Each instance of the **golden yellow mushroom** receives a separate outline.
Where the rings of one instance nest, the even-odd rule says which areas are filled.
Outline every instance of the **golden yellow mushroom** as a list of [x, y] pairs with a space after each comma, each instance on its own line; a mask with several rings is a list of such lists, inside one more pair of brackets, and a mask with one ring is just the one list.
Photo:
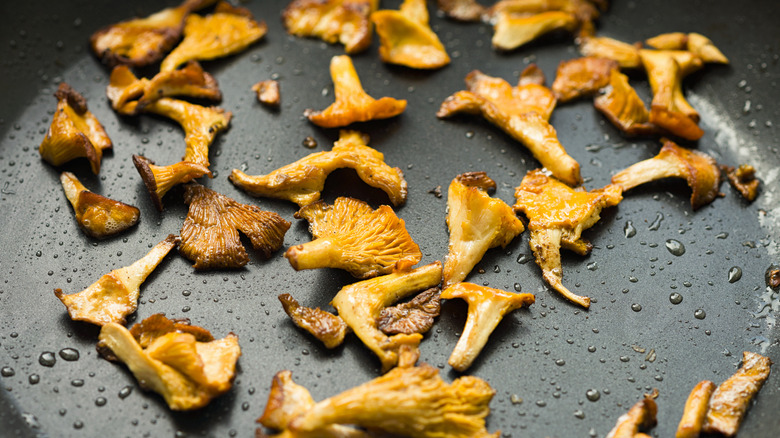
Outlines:
[[380, 46], [379, 51], [380, 57], [384, 62], [401, 65], [418, 69], [434, 69], [443, 67], [449, 63], [450, 59], [442, 43], [430, 27], [428, 11], [424, 0], [405, 0], [399, 10], [381, 10], [373, 13], [370, 18], [376, 27], [376, 31], [380, 39]]
[[617, 62], [608, 58], [586, 57], [582, 57], [560, 62], [556, 73], [556, 77], [551, 88], [559, 103], [567, 102], [581, 97], [592, 95], [609, 84], [611, 72], [619, 67]]
[[710, 398], [717, 386], [711, 381], [702, 381], [697, 384], [691, 392], [685, 404], [684, 411], [676, 432], [675, 438], [698, 438], [706, 418]]
[[650, 123], [650, 113], [634, 88], [629, 84], [628, 77], [614, 68], [610, 73], [608, 85], [602, 90], [602, 94], [594, 98], [594, 106], [607, 117], [613, 125], [626, 134], [631, 136], [636, 135], [647, 135], [656, 133], [658, 129], [654, 124]]
[[302, 37], [317, 37], [331, 44], [339, 42], [345, 46], [346, 53], [353, 54], [363, 51], [370, 46], [372, 37], [372, 27], [369, 18], [372, 12], [377, 11], [379, 0], [293, 0], [283, 11], [282, 16], [285, 27], [290, 34]]
[[153, 161], [139, 155], [132, 155], [133, 162], [144, 183], [145, 187], [158, 211], [163, 211], [162, 197], [171, 189], [177, 185], [189, 182], [205, 175], [212, 176], [211, 171], [205, 166], [191, 162], [183, 161], [167, 166], [156, 166]]
[[79, 181], [75, 175], [69, 172], [65, 172], [59, 177], [67, 198], [73, 207], [77, 221], [81, 229], [91, 237], [102, 238], [120, 233], [136, 224], [139, 218], [140, 212], [138, 208], [97, 194], [90, 191]]
[[487, 9], [475, 0], [437, 0], [438, 8], [447, 15], [447, 17], [460, 21], [468, 22], [479, 21]]
[[703, 35], [696, 33], [691, 33], [687, 34], [679, 32], [673, 32], [659, 35], [648, 39], [644, 42], [650, 47], [661, 50], [687, 50], [698, 56], [706, 63], [717, 63], [728, 64], [729, 62], [725, 56], [714, 44], [710, 39]]
[[494, 28], [494, 34], [492, 40], [492, 47], [503, 50], [513, 50], [534, 40], [545, 34], [558, 30], [574, 31], [579, 23], [576, 17], [569, 13], [561, 11], [548, 11], [528, 16], [502, 12], [498, 13]]
[[607, 58], [618, 62], [620, 68], [638, 68], [642, 66], [642, 62], [640, 58], [640, 48], [638, 45], [625, 43], [618, 40], [606, 37], [588, 37], [582, 39], [579, 48], [581, 54], [585, 56]]
[[296, 326], [305, 330], [321, 341], [329, 349], [335, 348], [341, 344], [347, 332], [348, 326], [340, 317], [319, 308], [312, 308], [303, 306], [289, 294], [282, 294], [277, 297], [282, 304], [284, 311], [291, 319]]
[[275, 80], [266, 80], [258, 82], [252, 86], [252, 90], [256, 93], [258, 101], [271, 107], [279, 107], [280, 103], [280, 89], [279, 82]]
[[657, 421], [656, 418], [658, 408], [654, 400], [658, 394], [656, 389], [652, 394], [645, 394], [642, 400], [633, 405], [629, 411], [618, 419], [616, 425], [606, 436], [606, 438], [638, 438], [645, 434], [639, 432], [640, 429], [648, 429], [654, 427]]

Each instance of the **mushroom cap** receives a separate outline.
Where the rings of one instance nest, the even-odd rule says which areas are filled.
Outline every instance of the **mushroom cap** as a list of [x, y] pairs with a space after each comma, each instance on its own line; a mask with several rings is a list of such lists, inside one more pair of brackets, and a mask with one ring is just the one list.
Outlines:
[[384, 62], [401, 65], [418, 69], [437, 69], [449, 64], [450, 59], [442, 43], [429, 26], [429, 18], [427, 8], [424, 0], [405, 0], [399, 11], [393, 10], [382, 10], [372, 13], [370, 18], [376, 27], [376, 32], [380, 39], [380, 46], [379, 51], [380, 57]]
[[612, 38], [604, 37], [591, 37], [583, 38], [579, 46], [580, 53], [585, 56], [606, 58], [616, 61], [621, 68], [633, 69], [641, 67], [642, 63], [639, 52], [640, 48], [638, 44], [629, 44]]
[[626, 134], [632, 136], [653, 134], [657, 132], [658, 128], [650, 122], [650, 114], [634, 88], [630, 86], [627, 76], [616, 69], [610, 71], [608, 86], [602, 89], [602, 94], [594, 98], [594, 106], [608, 118], [612, 124]]
[[582, 57], [573, 59], [561, 61], [556, 72], [556, 77], [551, 87], [552, 91], [559, 102], [567, 102], [583, 96], [593, 95], [600, 89], [606, 86], [610, 83], [611, 72], [618, 69], [618, 63], [612, 59], [593, 57]]
[[166, 166], [155, 166], [154, 162], [143, 156], [137, 155], [132, 155], [133, 162], [155, 206], [159, 211], [163, 211], [162, 197], [172, 188], [177, 185], [189, 182], [204, 175], [211, 176], [211, 171], [206, 167], [202, 165], [185, 161]]
[[63, 172], [60, 177], [66, 196], [73, 207], [77, 221], [82, 230], [91, 237], [104, 238], [120, 233], [136, 224], [139, 220], [140, 210], [135, 207], [106, 197], [87, 190], [71, 172]]
[[296, 36], [317, 37], [329, 43], [339, 42], [345, 45], [345, 51], [349, 54], [358, 53], [366, 49], [371, 45], [372, 35], [372, 27], [369, 18], [370, 14], [377, 9], [378, 0], [293, 0], [282, 12], [283, 23], [289, 33]]
[[295, 325], [307, 331], [322, 342], [327, 348], [331, 349], [338, 346], [342, 343], [347, 331], [347, 325], [342, 319], [331, 313], [318, 308], [313, 308], [302, 306], [289, 294], [285, 293], [278, 296], [285, 312], [291, 319]]
[[574, 31], [580, 23], [573, 14], [561, 11], [548, 11], [528, 16], [520, 15], [499, 11], [496, 15], [492, 44], [494, 48], [502, 50], [512, 50], [528, 43], [545, 34], [558, 30]]

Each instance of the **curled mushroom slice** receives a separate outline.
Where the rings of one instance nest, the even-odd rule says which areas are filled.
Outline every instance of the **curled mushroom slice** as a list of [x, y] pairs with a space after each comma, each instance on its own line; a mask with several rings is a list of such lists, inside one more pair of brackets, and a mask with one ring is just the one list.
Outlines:
[[696, 33], [687, 34], [679, 32], [673, 32], [659, 35], [648, 39], [644, 42], [650, 47], [661, 50], [686, 50], [700, 57], [703, 62], [708, 63], [717, 63], [728, 64], [729, 61], [710, 39], [703, 35]]
[[398, 271], [407, 270], [423, 258], [419, 248], [407, 231], [403, 219], [398, 218], [389, 206], [383, 205], [374, 211], [366, 202], [351, 198], [338, 197], [332, 206], [320, 201], [308, 205], [302, 208], [295, 214], [295, 218], [305, 218], [309, 223], [309, 229], [315, 240], [310, 242], [290, 247], [284, 255], [295, 270], [313, 269], [327, 267], [344, 269], [354, 276], [363, 279]]
[[121, 232], [135, 225], [138, 221], [140, 213], [138, 208], [108, 198], [90, 191], [79, 181], [75, 175], [69, 172], [65, 172], [59, 177], [67, 198], [73, 207], [77, 221], [82, 230], [91, 237], [104, 238]]
[[516, 202], [513, 207], [515, 211], [525, 213], [529, 220], [528, 227], [531, 233], [530, 245], [538, 264], [542, 270], [544, 280], [567, 299], [586, 308], [590, 306], [590, 298], [577, 295], [568, 290], [562, 283], [563, 276], [560, 255], [561, 246], [582, 255], [588, 254], [592, 248], [591, 243], [581, 237], [581, 233], [594, 225], [600, 219], [600, 213], [603, 208], [616, 205], [622, 200], [621, 186], [613, 184], [589, 192], [581, 187], [573, 189], [538, 169], [528, 172], [521, 184], [515, 191]]
[[266, 80], [258, 82], [252, 86], [252, 90], [256, 93], [258, 101], [271, 107], [279, 107], [280, 103], [280, 89], [279, 82], [274, 80]]
[[322, 341], [326, 348], [331, 349], [341, 345], [348, 328], [346, 324], [340, 317], [319, 308], [311, 308], [302, 306], [289, 294], [282, 294], [277, 297], [282, 304], [285, 312], [291, 319], [295, 325], [305, 330], [321, 341]]
[[745, 164], [741, 164], [736, 169], [730, 166], [723, 166], [722, 168], [727, 175], [729, 183], [747, 200], [752, 202], [757, 196], [760, 182], [755, 175], [755, 169], [753, 166]]
[[343, 127], [355, 122], [363, 122], [372, 120], [390, 118], [401, 114], [406, 108], [407, 100], [399, 100], [389, 97], [383, 97], [377, 100], [367, 94], [364, 90], [350, 57], [344, 55], [332, 57], [330, 65], [330, 72], [334, 85], [335, 102], [321, 112], [310, 109], [305, 110], [303, 115], [316, 125], [327, 128]]
[[468, 22], [479, 21], [481, 17], [487, 9], [475, 0], [437, 0], [438, 8], [446, 14], [450, 18], [460, 21]]
[[434, 318], [439, 316], [441, 308], [441, 301], [440, 297], [441, 291], [437, 286], [426, 290], [420, 293], [408, 302], [402, 303], [382, 309], [377, 320], [377, 325], [380, 330], [387, 335], [402, 334], [410, 335], [416, 333], [423, 334], [430, 330], [434, 322]]
[[63, 82], [59, 86], [54, 95], [57, 100], [57, 107], [46, 135], [39, 147], [39, 152], [42, 158], [54, 166], [59, 166], [75, 158], [85, 157], [90, 163], [91, 169], [95, 175], [99, 173], [103, 150], [112, 148], [112, 143], [105, 130], [96, 117], [88, 110], [86, 101], [83, 96], [74, 90], [67, 84]]
[[[98, 350], [106, 352], [127, 366], [144, 389], [156, 392], [164, 398], [170, 409], [180, 411], [197, 409], [207, 405], [212, 399], [228, 391], [231, 387], [235, 372], [235, 365], [241, 353], [236, 334], [230, 333], [223, 339], [203, 341], [187, 330], [175, 330], [165, 333], [160, 330], [147, 346], [139, 345], [139, 339], [129, 330], [116, 323], [109, 323], [102, 327], [99, 337]], [[150, 318], [166, 319], [160, 315], [154, 315], [143, 322], [148, 326], [153, 326], [149, 322]]]
[[239, 203], [227, 197], [196, 183], [190, 183], [185, 187], [184, 200], [189, 206], [189, 212], [182, 226], [180, 253], [190, 260], [195, 262], [194, 269], [235, 268], [244, 266], [249, 260], [248, 254], [240, 240], [239, 231], [250, 240], [254, 249], [260, 252], [264, 258], [269, 258], [271, 253], [281, 248], [285, 234], [291, 224], [276, 213], [264, 211], [255, 206], [251, 206]]
[[320, 199], [320, 193], [323, 189], [327, 176], [337, 168], [351, 168], [355, 170], [359, 178], [369, 185], [383, 190], [388, 196], [392, 204], [397, 206], [405, 202], [407, 194], [407, 184], [400, 169], [390, 167], [385, 163], [383, 154], [366, 145], [369, 140], [368, 136], [355, 131], [341, 130], [339, 140], [334, 144], [333, 151], [314, 153], [265, 175], [250, 176], [237, 169], [233, 170], [229, 178], [233, 184], [255, 196], [262, 196], [288, 200], [296, 203], [302, 207]]
[[742, 365], [737, 372], [724, 382], [719, 385], [710, 398], [705, 423], [702, 430], [706, 433], [716, 433], [730, 437], [735, 436], [753, 397], [758, 393], [769, 376], [772, 363], [770, 359], [759, 354], [743, 351]]
[[627, 135], [649, 135], [657, 132], [657, 127], [650, 122], [650, 114], [636, 91], [629, 83], [628, 77], [616, 69], [610, 72], [608, 85], [600, 91], [603, 93], [594, 99], [594, 106], [609, 119], [611, 123]]
[[60, 289], [55, 289], [54, 293], [66, 307], [72, 320], [83, 321], [102, 326], [111, 323], [124, 323], [125, 317], [136, 310], [141, 285], [154, 270], [168, 253], [179, 241], [178, 237], [170, 234], [166, 239], [159, 243], [145, 256], [129, 266], [113, 270], [79, 293], [67, 295]]
[[191, 60], [210, 60], [230, 55], [242, 51], [265, 35], [267, 31], [266, 23], [255, 21], [248, 9], [235, 7], [223, 1], [216, 6], [214, 13], [204, 17], [194, 14], [188, 15], [184, 29], [184, 39], [161, 63], [160, 71], [170, 71]]
[[638, 430], [652, 428], [657, 422], [656, 417], [658, 408], [654, 400], [658, 394], [656, 389], [652, 394], [645, 394], [643, 399], [638, 402], [625, 414], [619, 417], [615, 426], [606, 436], [606, 438], [636, 438], [643, 435]]
[[189, 182], [197, 178], [207, 175], [211, 176], [211, 171], [205, 166], [191, 162], [183, 161], [167, 166], [158, 166], [152, 161], [143, 156], [133, 155], [132, 158], [135, 166], [142, 179], [147, 190], [155, 206], [159, 211], [163, 211], [162, 197], [171, 189], [177, 185]]
[[118, 113], [124, 115], [134, 115], [138, 113], [138, 100], [143, 96], [145, 88], [148, 86], [149, 80], [145, 78], [139, 78], [134, 75], [129, 67], [124, 65], [118, 65], [112, 69], [106, 93], [111, 103], [112, 108]]
[[436, 262], [408, 271], [395, 273], [355, 283], [342, 288], [333, 299], [331, 303], [338, 311], [339, 315], [367, 347], [379, 357], [384, 372], [398, 364], [398, 350], [404, 344], [416, 349], [422, 337], [418, 332], [410, 335], [402, 334], [387, 336], [378, 327], [377, 320], [382, 309], [391, 305], [415, 292], [437, 286], [441, 281], [441, 262]]
[[618, 69], [618, 65], [616, 61], [607, 58], [587, 57], [582, 57], [560, 62], [556, 73], [556, 77], [551, 88], [557, 99], [560, 103], [567, 102], [585, 96], [593, 95], [600, 89], [608, 85], [610, 81], [611, 72]]
[[510, 206], [500, 199], [490, 197], [487, 191], [495, 188], [495, 182], [484, 172], [469, 172], [457, 176], [449, 186], [446, 219], [450, 234], [449, 249], [443, 272], [443, 287], [446, 288], [465, 279], [474, 266], [480, 261], [488, 249], [499, 246], [504, 247], [518, 235], [524, 231], [524, 227]]
[[545, 34], [558, 30], [574, 31], [579, 23], [576, 17], [569, 13], [561, 11], [548, 11], [528, 16], [502, 12], [498, 13], [494, 28], [494, 33], [492, 40], [492, 47], [503, 50], [513, 50], [534, 40]]
[[612, 183], [619, 185], [626, 191], [644, 183], [669, 177], [684, 178], [692, 190], [691, 203], [694, 210], [699, 208], [711, 202], [719, 195], [720, 171], [714, 159], [705, 153], [683, 148], [673, 142], [667, 140], [657, 156], [634, 164], [612, 176]]
[[378, 8], [378, 0], [293, 0], [283, 11], [282, 16], [285, 27], [289, 33], [301, 37], [317, 37], [329, 43], [342, 43], [345, 47], [346, 53], [351, 54], [360, 52], [368, 48], [371, 44], [372, 32], [369, 16]]
[[710, 398], [717, 385], [710, 381], [702, 381], [697, 384], [691, 392], [685, 404], [684, 411], [676, 432], [675, 438], [698, 438], [706, 418]]
[[640, 57], [640, 50], [639, 46], [630, 44], [614, 39], [606, 37], [588, 37], [583, 39], [579, 47], [580, 53], [585, 56], [606, 58], [616, 61], [620, 67], [630, 69], [642, 67], [642, 61]]
[[448, 361], [451, 366], [458, 371], [463, 372], [468, 369], [486, 344], [490, 335], [505, 315], [514, 310], [535, 303], [535, 296], [527, 293], [519, 294], [513, 293], [469, 283], [458, 283], [445, 289], [442, 293], [442, 298], [447, 299], [461, 298], [468, 303], [468, 314], [466, 323], [460, 338]]
[[418, 69], [437, 69], [449, 64], [450, 59], [442, 43], [430, 27], [428, 11], [424, 0], [404, 0], [399, 11], [393, 10], [381, 10], [371, 14], [371, 20], [375, 24], [377, 33], [380, 39], [379, 55], [382, 61]]

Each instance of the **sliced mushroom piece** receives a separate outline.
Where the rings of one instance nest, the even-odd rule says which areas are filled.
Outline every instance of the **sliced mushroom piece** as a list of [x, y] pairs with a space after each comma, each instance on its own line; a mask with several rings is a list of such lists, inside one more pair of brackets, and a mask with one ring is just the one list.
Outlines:
[[54, 95], [57, 100], [57, 107], [46, 135], [39, 147], [39, 152], [42, 158], [54, 166], [59, 166], [75, 158], [85, 157], [90, 163], [91, 169], [94, 174], [99, 173], [103, 150], [112, 148], [112, 143], [105, 130], [96, 117], [88, 110], [86, 101], [83, 96], [74, 90], [67, 84], [63, 82], [59, 86]]
[[443, 272], [443, 289], [457, 283], [463, 281], [481, 259], [488, 249], [500, 246], [504, 247], [525, 229], [522, 223], [517, 217], [511, 207], [499, 198], [491, 198], [487, 191], [496, 187], [495, 182], [484, 172], [469, 172], [457, 176], [449, 186], [446, 219], [450, 234], [448, 252]]
[[408, 302], [402, 303], [382, 309], [377, 320], [377, 325], [380, 330], [387, 335], [402, 334], [410, 335], [416, 333], [423, 334], [430, 330], [434, 322], [434, 318], [439, 316], [441, 308], [441, 301], [440, 297], [441, 291], [437, 286], [426, 290], [420, 293]]
[[258, 102], [271, 107], [278, 108], [280, 104], [280, 86], [278, 81], [272, 80], [267, 80], [258, 82], [252, 86], [252, 90], [256, 93]]
[[330, 65], [330, 72], [334, 85], [335, 102], [321, 112], [310, 109], [304, 110], [304, 116], [317, 126], [328, 128], [343, 127], [353, 123], [394, 117], [402, 113], [406, 109], [407, 100], [399, 100], [389, 97], [383, 97], [377, 100], [367, 94], [364, 90], [350, 57], [344, 55], [332, 57]]
[[700, 381], [694, 388], [689, 395], [686, 401], [683, 414], [676, 432], [675, 438], [698, 438], [702, 429], [705, 420], [710, 398], [716, 387], [714, 383], [710, 381]]
[[65, 172], [59, 177], [67, 198], [73, 207], [77, 221], [81, 229], [91, 237], [104, 238], [120, 233], [136, 224], [139, 218], [140, 212], [138, 208], [97, 194], [90, 191], [79, 181], [75, 175], [69, 172]]
[[612, 71], [619, 69], [616, 61], [606, 58], [582, 57], [560, 62], [556, 73], [556, 77], [551, 88], [557, 99], [561, 103], [592, 95], [609, 84]]
[[512, 50], [524, 45], [548, 33], [559, 30], [574, 31], [579, 23], [576, 17], [570, 13], [559, 11], [548, 11], [528, 16], [502, 12], [498, 13], [494, 28], [494, 34], [491, 41], [494, 48], [502, 50]]
[[640, 48], [638, 44], [630, 44], [614, 39], [606, 37], [588, 37], [583, 38], [579, 46], [580, 53], [585, 56], [596, 57], [611, 59], [617, 62], [620, 68], [633, 69], [642, 67], [642, 61], [640, 57]]
[[129, 266], [113, 270], [79, 293], [67, 295], [60, 289], [55, 289], [54, 293], [66, 307], [72, 320], [83, 321], [102, 326], [111, 323], [125, 323], [125, 317], [136, 310], [140, 293], [140, 286], [159, 264], [172, 248], [178, 244], [179, 238], [170, 234], [166, 239], [156, 245], [145, 256]]
[[716, 388], [709, 401], [709, 407], [707, 411], [705, 423], [702, 430], [706, 433], [716, 433], [726, 436], [731, 437], [736, 435], [753, 397], [756, 396], [769, 376], [772, 363], [770, 359], [759, 354], [747, 351], [743, 352], [742, 364], [737, 372]]
[[353, 198], [338, 197], [332, 206], [320, 201], [304, 206], [294, 216], [309, 221], [309, 229], [314, 239], [310, 242], [290, 247], [284, 255], [295, 270], [314, 269], [326, 267], [344, 269], [357, 278], [364, 279], [399, 271], [407, 270], [422, 259], [422, 255], [418, 246], [407, 232], [403, 219], [398, 218], [390, 206], [382, 205], [375, 211], [367, 203]]
[[475, 0], [437, 0], [437, 5], [439, 9], [445, 13], [448, 17], [458, 21], [469, 22], [475, 22], [480, 20], [482, 16], [486, 11], [486, 8]]
[[262, 257], [268, 258], [283, 245], [284, 236], [291, 224], [276, 213], [264, 211], [257, 207], [239, 203], [199, 184], [192, 182], [185, 187], [184, 200], [189, 206], [189, 211], [181, 230], [181, 244], [179, 248], [180, 253], [190, 260], [195, 262], [194, 269], [237, 268], [244, 266], [249, 260], [249, 255], [240, 240], [239, 231], [251, 241], [253, 248], [261, 253]]
[[296, 203], [302, 207], [320, 199], [320, 193], [324, 187], [327, 176], [337, 168], [351, 168], [355, 170], [359, 178], [369, 185], [383, 190], [388, 196], [392, 204], [396, 206], [404, 204], [407, 196], [407, 184], [400, 169], [390, 167], [385, 163], [383, 154], [366, 145], [369, 140], [367, 135], [354, 131], [341, 130], [339, 140], [334, 144], [333, 151], [314, 153], [265, 175], [250, 176], [237, 169], [233, 170], [229, 178], [232, 183], [254, 196], [262, 196], [288, 200]]
[[637, 438], [642, 435], [638, 430], [652, 428], [657, 422], [656, 418], [658, 408], [654, 400], [658, 394], [656, 389], [652, 394], [645, 394], [643, 399], [633, 405], [629, 411], [618, 419], [616, 425], [606, 436], [606, 438]]
[[516, 309], [533, 304], [535, 300], [534, 295], [526, 293], [518, 294], [465, 282], [445, 288], [442, 294], [442, 298], [447, 299], [461, 298], [468, 303], [468, 314], [466, 323], [460, 338], [448, 361], [451, 366], [459, 372], [463, 372], [470, 367], [487, 343], [489, 337], [502, 319], [506, 314]]
[[563, 276], [560, 255], [561, 246], [582, 255], [587, 255], [592, 249], [591, 243], [581, 237], [581, 233], [594, 225], [599, 220], [601, 210], [606, 207], [617, 205], [622, 199], [620, 185], [610, 184], [603, 188], [588, 192], [582, 187], [573, 189], [538, 169], [528, 172], [521, 184], [515, 191], [516, 202], [513, 207], [516, 212], [523, 212], [529, 219], [528, 227], [531, 232], [530, 245], [538, 264], [542, 270], [544, 280], [553, 288], [569, 300], [586, 308], [590, 306], [590, 298], [577, 295], [568, 290], [562, 283]]
[[161, 63], [160, 71], [173, 71], [179, 66], [193, 60], [210, 60], [230, 55], [242, 51], [265, 35], [267, 31], [266, 23], [255, 21], [248, 9], [231, 6], [228, 2], [222, 1], [216, 7], [213, 14], [204, 17], [194, 14], [187, 16], [184, 28], [184, 39]]
[[714, 159], [703, 152], [683, 148], [671, 141], [666, 140], [658, 155], [654, 157], [634, 164], [612, 176], [612, 183], [620, 185], [623, 191], [627, 191], [639, 185], [652, 181], [669, 177], [684, 178], [692, 190], [691, 203], [694, 210], [699, 208], [711, 202], [719, 195], [720, 171]]
[[437, 69], [449, 64], [450, 59], [443, 45], [435, 33], [430, 29], [428, 11], [424, 0], [405, 0], [399, 10], [382, 10], [372, 13], [370, 18], [376, 27], [376, 31], [380, 39], [379, 55], [382, 61], [393, 64], [403, 65], [414, 69]]
[[294, 0], [282, 11], [282, 16], [285, 27], [290, 34], [302, 37], [316, 37], [332, 44], [337, 42], [344, 45], [346, 53], [351, 54], [358, 53], [366, 49], [371, 45], [372, 35], [372, 29], [369, 17], [378, 7], [378, 0]]
[[310, 333], [324, 344], [326, 348], [331, 349], [341, 345], [346, 334], [348, 328], [346, 324], [340, 317], [319, 308], [313, 308], [302, 306], [289, 294], [284, 293], [278, 296], [286, 314], [290, 317], [294, 324]]
[[658, 132], [658, 128], [650, 122], [650, 114], [634, 88], [629, 84], [628, 77], [616, 69], [611, 71], [608, 85], [602, 90], [602, 94], [594, 98], [594, 106], [609, 119], [612, 124], [626, 134], [631, 136], [638, 135], [650, 135]]
[[590, 1], [586, 0], [501, 0], [486, 10], [482, 18], [488, 23], [495, 24], [500, 14], [511, 14], [519, 16], [529, 16], [545, 12], [558, 11], [567, 13], [575, 16], [581, 25], [587, 22], [591, 22], [599, 17], [600, 13]]
[[703, 62], [708, 63], [717, 63], [728, 64], [729, 61], [710, 39], [703, 35], [696, 33], [691, 33], [687, 34], [679, 32], [674, 32], [659, 35], [648, 39], [644, 42], [650, 47], [661, 50], [686, 50], [700, 57]]
[[722, 168], [727, 175], [728, 180], [733, 187], [747, 200], [752, 202], [757, 196], [760, 182], [755, 175], [755, 169], [753, 166], [745, 164], [741, 164], [736, 169], [730, 166], [723, 166]]
[[378, 327], [377, 320], [382, 309], [391, 305], [415, 292], [437, 286], [441, 281], [441, 264], [439, 261], [409, 271], [399, 272], [362, 281], [343, 287], [333, 299], [331, 303], [337, 310], [339, 315], [367, 347], [379, 357], [384, 372], [398, 364], [400, 346], [407, 345], [415, 351], [423, 336], [418, 333], [409, 335], [403, 334], [387, 336]]
[[118, 113], [122, 115], [134, 115], [138, 113], [138, 101], [143, 95], [145, 90], [149, 83], [149, 79], [136, 77], [128, 66], [124, 65], [118, 65], [112, 69], [110, 76], [109, 85], [107, 86], [106, 93], [111, 103], [112, 108]]
[[132, 155], [133, 162], [144, 183], [145, 187], [158, 211], [163, 211], [162, 197], [171, 189], [177, 185], [189, 182], [205, 175], [212, 176], [211, 171], [205, 166], [191, 162], [183, 161], [167, 166], [160, 166], [154, 165], [154, 162], [140, 155]]
[[231, 387], [235, 372], [235, 365], [241, 353], [236, 334], [229, 333], [225, 338], [206, 342], [200, 341], [193, 334], [176, 330], [163, 334], [156, 338], [146, 347], [141, 346], [131, 332], [117, 323], [109, 323], [102, 327], [99, 337], [98, 349], [109, 353], [127, 366], [144, 389], [156, 392], [164, 398], [170, 409], [180, 411], [197, 409], [207, 405], [212, 399], [228, 391]]

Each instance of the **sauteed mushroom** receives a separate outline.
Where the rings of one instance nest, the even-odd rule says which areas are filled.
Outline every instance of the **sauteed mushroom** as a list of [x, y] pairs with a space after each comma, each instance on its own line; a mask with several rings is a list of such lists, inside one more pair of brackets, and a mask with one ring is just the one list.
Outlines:
[[258, 101], [268, 106], [276, 108], [280, 106], [280, 89], [279, 82], [274, 80], [266, 80], [258, 82], [252, 86], [252, 90], [256, 93]]
[[437, 0], [438, 8], [442, 11], [449, 17], [456, 20], [465, 22], [478, 21], [486, 10], [487, 9], [475, 0]]
[[748, 201], [753, 201], [757, 196], [760, 182], [755, 176], [755, 169], [752, 165], [742, 164], [737, 167], [736, 169], [730, 166], [724, 166], [723, 169], [727, 175], [728, 180], [733, 187]]
[[581, 97], [595, 94], [599, 90], [609, 84], [611, 72], [618, 68], [617, 62], [608, 58], [582, 57], [560, 62], [556, 73], [556, 77], [551, 88], [558, 102], [564, 103]]
[[574, 15], [561, 11], [548, 11], [528, 16], [502, 12], [497, 13], [492, 41], [493, 48], [504, 50], [513, 50], [534, 40], [545, 34], [558, 30], [574, 31], [579, 23]]
[[177, 185], [189, 182], [204, 175], [212, 175], [211, 171], [206, 167], [202, 165], [186, 161], [182, 161], [168, 166], [160, 166], [154, 165], [154, 162], [140, 155], [132, 155], [133, 162], [144, 183], [145, 187], [158, 211], [163, 211], [162, 197], [171, 189]]
[[138, 208], [108, 198], [89, 191], [71, 172], [65, 172], [59, 177], [67, 198], [73, 207], [78, 224], [85, 233], [92, 237], [103, 238], [120, 233], [136, 224], [139, 218], [140, 212]]
[[305, 330], [321, 341], [329, 349], [335, 348], [342, 343], [348, 328], [346, 324], [340, 317], [319, 308], [311, 308], [302, 306], [289, 294], [284, 293], [278, 296], [286, 314], [289, 316], [295, 325]]
[[434, 318], [439, 316], [441, 309], [441, 290], [437, 287], [433, 287], [420, 293], [408, 302], [400, 303], [394, 306], [389, 306], [382, 309], [377, 320], [377, 326], [384, 333], [389, 335], [398, 334], [411, 334], [418, 333], [423, 334], [430, 330], [434, 322]]
[[449, 64], [450, 59], [442, 43], [430, 27], [428, 11], [424, 0], [404, 0], [399, 11], [393, 10], [381, 10], [371, 14], [371, 20], [375, 24], [377, 33], [380, 39], [380, 46], [379, 51], [380, 57], [384, 62], [401, 65], [418, 69], [437, 69]]
[[658, 394], [656, 389], [652, 394], [645, 394], [643, 399], [638, 402], [625, 414], [618, 419], [616, 425], [606, 436], [606, 438], [639, 438], [646, 435], [639, 432], [640, 429], [648, 429], [653, 427], [657, 422], [656, 418], [657, 412], [657, 405], [654, 400]]
[[371, 23], [368, 18], [378, 7], [379, 0], [293, 0], [284, 10], [282, 14], [284, 25], [289, 33], [298, 36], [317, 37], [329, 43], [339, 42], [344, 44], [346, 53], [353, 54], [360, 52], [368, 48], [371, 44], [372, 32]]
[[673, 32], [659, 35], [648, 39], [644, 42], [650, 47], [661, 50], [687, 50], [697, 55], [706, 63], [717, 63], [728, 64], [729, 61], [710, 39], [703, 35], [696, 33], [691, 33], [687, 34], [679, 32]]
[[618, 40], [606, 37], [584, 37], [579, 47], [580, 53], [585, 56], [607, 58], [618, 62], [620, 68], [632, 69], [642, 67], [642, 62], [639, 54], [640, 49], [639, 45], [635, 44], [634, 45], [622, 42]]
[[717, 386], [711, 381], [702, 381], [697, 384], [691, 392], [685, 404], [684, 411], [676, 432], [675, 438], [698, 438], [706, 418], [710, 398]]
[[630, 86], [627, 76], [614, 68], [610, 74], [608, 85], [602, 90], [602, 94], [594, 98], [594, 106], [607, 117], [613, 125], [628, 135], [649, 135], [657, 132], [658, 128], [650, 122], [650, 114], [634, 88]]

